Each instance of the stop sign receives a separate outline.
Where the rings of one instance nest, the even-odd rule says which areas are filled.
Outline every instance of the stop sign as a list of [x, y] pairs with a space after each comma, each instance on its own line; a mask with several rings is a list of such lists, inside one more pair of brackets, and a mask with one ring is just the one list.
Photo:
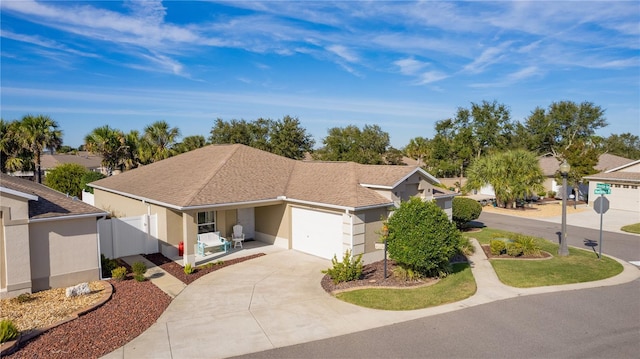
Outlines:
[[603, 214], [607, 212], [609, 208], [609, 201], [606, 197], [602, 196], [600, 196], [595, 200], [594, 205], [594, 210], [599, 214]]

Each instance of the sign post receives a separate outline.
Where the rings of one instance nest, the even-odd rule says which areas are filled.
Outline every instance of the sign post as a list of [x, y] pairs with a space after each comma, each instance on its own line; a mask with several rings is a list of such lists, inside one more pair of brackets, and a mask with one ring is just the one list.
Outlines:
[[609, 200], [603, 194], [610, 194], [611, 192], [609, 184], [604, 184], [598, 183], [596, 188], [594, 192], [596, 194], [600, 194], [600, 197], [595, 200], [594, 205], [594, 210], [600, 214], [600, 222], [599, 245], [599, 254], [598, 258], [601, 259], [602, 253], [602, 242], [603, 220], [603, 214], [607, 212], [609, 208]]

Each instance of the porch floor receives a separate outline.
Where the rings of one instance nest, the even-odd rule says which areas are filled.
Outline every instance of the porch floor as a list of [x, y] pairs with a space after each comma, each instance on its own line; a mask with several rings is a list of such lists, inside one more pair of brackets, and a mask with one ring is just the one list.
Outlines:
[[[205, 252], [204, 256], [196, 254], [195, 261], [197, 265], [202, 265], [211, 262], [222, 261], [251, 255], [261, 253], [269, 254], [287, 250], [287, 249], [255, 240], [243, 241], [243, 248], [231, 248], [225, 253], [224, 251], [210, 252]], [[170, 259], [183, 266], [183, 256], [176, 256]]]

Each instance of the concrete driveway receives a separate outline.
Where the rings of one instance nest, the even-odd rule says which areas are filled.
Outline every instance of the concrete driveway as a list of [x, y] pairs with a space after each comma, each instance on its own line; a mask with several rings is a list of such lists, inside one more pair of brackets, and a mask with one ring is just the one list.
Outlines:
[[410, 311], [386, 311], [363, 308], [343, 302], [326, 293], [321, 287], [322, 270], [331, 266], [329, 261], [291, 250], [278, 251], [213, 272], [188, 285], [174, 299], [156, 323], [132, 341], [103, 358], [224, 358], [323, 339], [448, 312], [518, 296], [620, 284], [640, 277], [638, 269], [624, 262], [626, 269], [620, 276], [601, 281], [560, 286], [521, 289], [508, 287], [500, 283], [489, 262], [476, 242], [476, 252], [469, 257], [478, 289], [475, 295], [462, 301], [436, 307]]

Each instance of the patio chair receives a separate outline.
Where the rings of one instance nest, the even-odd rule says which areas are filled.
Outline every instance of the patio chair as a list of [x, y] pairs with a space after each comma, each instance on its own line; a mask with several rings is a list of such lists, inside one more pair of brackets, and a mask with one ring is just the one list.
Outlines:
[[244, 241], [245, 237], [244, 232], [243, 234], [243, 229], [242, 225], [238, 224], [234, 226], [233, 227], [232, 240], [234, 244], [235, 249], [238, 245], [241, 249], [242, 247], [242, 242]]

